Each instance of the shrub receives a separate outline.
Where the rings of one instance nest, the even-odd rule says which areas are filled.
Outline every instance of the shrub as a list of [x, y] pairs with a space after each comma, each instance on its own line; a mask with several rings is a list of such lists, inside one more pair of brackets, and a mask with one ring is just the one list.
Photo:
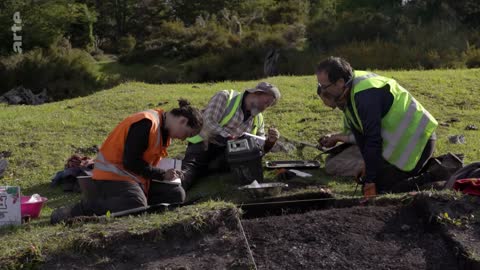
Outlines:
[[214, 20], [206, 22], [200, 23], [187, 27], [181, 22], [177, 21], [169, 22], [164, 22], [144, 45], [144, 52], [153, 51], [160, 52], [163, 57], [176, 57], [185, 59], [191, 58], [210, 53], [217, 53], [230, 48], [232, 44], [239, 43], [233, 38], [231, 38], [232, 35], [225, 27], [218, 25]]
[[341, 56], [349, 61], [357, 69], [371, 69], [375, 68], [380, 69], [405, 69], [417, 67], [418, 63], [417, 57], [419, 55], [415, 48], [406, 48], [400, 45], [393, 43], [376, 40], [371, 42], [352, 42], [345, 45], [339, 46], [331, 51], [330, 52], [331, 55]]
[[117, 45], [118, 51], [121, 55], [125, 55], [131, 52], [132, 52], [136, 45], [136, 39], [131, 35], [130, 35], [120, 38]]
[[86, 52], [78, 49], [58, 48], [52, 48], [48, 49], [36, 49], [23, 54], [6, 58], [0, 59], [0, 92], [3, 93], [17, 86], [22, 85], [36, 93], [46, 89], [50, 98], [57, 100], [86, 95], [91, 93], [103, 85], [107, 83], [107, 80], [101, 77], [95, 65], [95, 60]]
[[469, 46], [469, 48], [464, 52], [463, 56], [465, 59], [465, 63], [468, 68], [479, 68], [480, 66], [480, 49], [478, 49], [474, 47]]
[[235, 80], [239, 80], [256, 79], [264, 76], [263, 73], [263, 63], [266, 51], [259, 49], [243, 49], [233, 49], [220, 54], [208, 54], [189, 61], [183, 64], [184, 69], [182, 81], [212, 81]]

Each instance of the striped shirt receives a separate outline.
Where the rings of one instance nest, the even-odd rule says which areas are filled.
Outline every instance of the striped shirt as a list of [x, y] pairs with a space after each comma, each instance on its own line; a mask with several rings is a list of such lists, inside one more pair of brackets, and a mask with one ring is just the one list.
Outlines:
[[[203, 127], [199, 135], [204, 139], [208, 139], [210, 143], [216, 143], [215, 138], [218, 134], [219, 135], [225, 138], [232, 136], [239, 137], [245, 132], [251, 133], [253, 125], [254, 116], [250, 116], [248, 119], [244, 119], [244, 113], [242, 109], [244, 100], [242, 100], [237, 110], [230, 121], [225, 126], [221, 127], [219, 124], [221, 121], [226, 109], [229, 96], [229, 91], [223, 90], [216, 93], [211, 99], [203, 112], [203, 118], [204, 122]], [[261, 136], [265, 136], [264, 125], [262, 122], [255, 135]]]

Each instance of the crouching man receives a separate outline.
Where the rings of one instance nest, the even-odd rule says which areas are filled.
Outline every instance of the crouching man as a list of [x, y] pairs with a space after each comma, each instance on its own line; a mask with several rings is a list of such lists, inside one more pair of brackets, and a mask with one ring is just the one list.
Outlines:
[[[249, 89], [241, 93], [231, 90], [223, 90], [214, 95], [203, 112], [204, 125], [199, 135], [188, 139], [189, 143], [182, 165], [183, 176], [182, 183], [185, 190], [189, 189], [192, 184], [199, 178], [207, 175], [209, 171], [209, 164], [214, 160], [225, 165], [227, 164], [225, 155], [227, 140], [240, 137], [244, 132], [263, 137], [265, 137], [264, 126], [264, 121], [262, 113], [266, 109], [275, 105], [279, 100], [281, 96], [279, 89], [270, 83], [264, 82], [260, 82], [255, 88]], [[280, 134], [276, 128], [270, 128], [266, 137], [266, 141], [264, 145], [264, 153], [269, 152], [279, 138]]]
[[345, 132], [331, 136], [321, 138], [320, 145], [330, 148], [339, 142], [357, 143], [365, 164], [363, 175], [363, 188], [365, 197], [375, 196], [376, 192], [402, 192], [414, 189], [429, 179], [418, 177], [418, 183], [408, 180], [418, 176], [433, 153], [436, 139], [435, 131], [438, 125], [434, 117], [404, 88], [393, 79], [381, 76], [374, 73], [363, 71], [354, 71], [348, 62], [341, 58], [335, 57], [329, 57], [318, 65], [316, 72], [318, 83], [317, 93], [327, 107], [342, 109], [344, 116]]

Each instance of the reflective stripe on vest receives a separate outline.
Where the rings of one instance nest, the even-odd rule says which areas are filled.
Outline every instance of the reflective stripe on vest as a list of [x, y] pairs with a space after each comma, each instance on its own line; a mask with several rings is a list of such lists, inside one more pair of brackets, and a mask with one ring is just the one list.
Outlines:
[[362, 81], [366, 79], [379, 76], [380, 75], [378, 75], [374, 73], [368, 73], [368, 74], [357, 77], [354, 78], [352, 83], [353, 87]]
[[222, 127], [226, 125], [233, 117], [235, 113], [238, 108], [241, 101], [243, 97], [243, 94], [239, 94], [238, 92], [231, 90], [230, 91], [229, 98], [227, 104], [226, 109], [219, 124]]
[[[383, 87], [388, 84], [394, 99], [392, 106], [389, 111], [382, 119], [382, 128], [381, 133], [383, 141], [382, 150], [382, 155], [387, 161], [403, 171], [410, 171], [415, 168], [418, 161], [429, 138], [433, 133], [438, 124], [437, 122], [423, 106], [409, 94], [409, 92], [399, 85], [395, 80], [383, 77], [376, 74], [356, 71], [352, 87], [351, 100], [354, 116], [350, 114], [348, 109], [344, 112], [349, 124], [351, 124], [358, 132], [363, 133], [363, 127], [359, 117], [354, 100], [355, 94], [367, 89], [378, 89]], [[359, 125], [355, 125], [357, 121]], [[363, 85], [359, 86], [360, 82]]]
[[[241, 95], [238, 91], [230, 90], [229, 96], [227, 102], [225, 111], [221, 119], [223, 119], [219, 123], [220, 127], [224, 127], [233, 117], [238, 109], [243, 98], [243, 92]], [[263, 116], [261, 113], [254, 117], [253, 125], [251, 133], [256, 134], [258, 129], [263, 123]], [[187, 142], [195, 144], [203, 141], [203, 139], [199, 134], [193, 137], [187, 138]]]
[[94, 168], [100, 170], [107, 172], [113, 173], [124, 177], [129, 177], [133, 180], [138, 183], [144, 192], [146, 191], [146, 188], [140, 179], [139, 179], [134, 175], [125, 170], [123, 170], [111, 163], [106, 160], [101, 152], [100, 151], [97, 155], [94, 165]]
[[261, 113], [256, 116], [255, 117], [253, 123], [253, 127], [251, 133], [255, 135], [256, 135], [258, 130], [263, 124], [264, 118], [263, 120], [263, 116]]

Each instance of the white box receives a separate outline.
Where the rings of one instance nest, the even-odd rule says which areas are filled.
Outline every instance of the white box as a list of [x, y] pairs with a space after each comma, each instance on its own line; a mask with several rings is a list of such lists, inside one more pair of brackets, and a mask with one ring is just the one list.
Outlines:
[[182, 164], [182, 160], [176, 159], [166, 158], [162, 158], [157, 165], [157, 167], [166, 171], [170, 169], [172, 169], [181, 170]]
[[21, 225], [21, 198], [20, 187], [6, 186], [0, 186], [0, 227], [8, 225]]

